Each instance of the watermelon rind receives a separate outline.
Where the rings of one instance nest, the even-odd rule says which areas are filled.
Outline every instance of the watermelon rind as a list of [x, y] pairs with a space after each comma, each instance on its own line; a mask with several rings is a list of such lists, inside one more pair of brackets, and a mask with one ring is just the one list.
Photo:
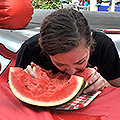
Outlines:
[[[92, 68], [89, 68], [93, 70], [93, 73], [91, 77], [93, 77], [96, 73], [97, 72], [96, 69]], [[86, 89], [90, 84], [87, 82], [86, 83], [84, 89]]]
[[85, 79], [81, 77], [77, 76], [72, 75], [71, 78], [71, 80], [73, 76], [74, 77], [76, 78], [77, 77], [77, 82], [78, 82], [77, 86], [75, 90], [73, 90], [72, 94], [68, 96], [68, 97], [58, 101], [45, 102], [41, 101], [34, 100], [30, 98], [24, 96], [20, 93], [19, 93], [15, 87], [13, 86], [11, 78], [11, 72], [14, 72], [14, 67], [11, 67], [9, 73], [9, 85], [13, 93], [17, 98], [26, 103], [33, 105], [47, 107], [55, 106], [63, 104], [71, 100], [72, 99], [78, 94], [82, 87], [85, 81]]

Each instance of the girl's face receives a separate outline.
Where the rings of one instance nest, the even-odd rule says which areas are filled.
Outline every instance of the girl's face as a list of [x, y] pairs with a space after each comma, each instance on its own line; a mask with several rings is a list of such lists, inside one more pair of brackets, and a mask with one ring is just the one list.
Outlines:
[[72, 75], [78, 72], [84, 71], [83, 70], [87, 65], [89, 59], [90, 53], [90, 49], [85, 47], [84, 45], [81, 45], [78, 47], [77, 48], [65, 53], [60, 53], [56, 55], [52, 56], [50, 56], [51, 59], [53, 63], [59, 70], [69, 74], [70, 75]]

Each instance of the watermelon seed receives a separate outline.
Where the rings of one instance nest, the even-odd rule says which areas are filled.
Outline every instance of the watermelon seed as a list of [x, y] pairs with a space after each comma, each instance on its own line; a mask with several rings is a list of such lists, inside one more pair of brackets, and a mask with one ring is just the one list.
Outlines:
[[27, 85], [24, 86], [27, 87]]
[[69, 85], [69, 80], [68, 83]]

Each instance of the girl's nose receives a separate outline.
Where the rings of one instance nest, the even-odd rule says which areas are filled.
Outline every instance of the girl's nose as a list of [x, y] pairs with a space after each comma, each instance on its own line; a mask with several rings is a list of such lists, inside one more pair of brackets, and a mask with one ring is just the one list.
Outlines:
[[76, 73], [76, 70], [74, 66], [71, 66], [67, 68], [66, 72], [70, 75], [72, 75]]

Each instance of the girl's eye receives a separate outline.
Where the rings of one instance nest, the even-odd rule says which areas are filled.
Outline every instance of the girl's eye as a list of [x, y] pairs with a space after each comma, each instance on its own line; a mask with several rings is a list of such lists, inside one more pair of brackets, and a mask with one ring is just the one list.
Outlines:
[[82, 60], [84, 61], [80, 61], [79, 63], [76, 64], [80, 65], [82, 64], [87, 60]]
[[60, 67], [64, 66], [64, 64], [55, 64]]

